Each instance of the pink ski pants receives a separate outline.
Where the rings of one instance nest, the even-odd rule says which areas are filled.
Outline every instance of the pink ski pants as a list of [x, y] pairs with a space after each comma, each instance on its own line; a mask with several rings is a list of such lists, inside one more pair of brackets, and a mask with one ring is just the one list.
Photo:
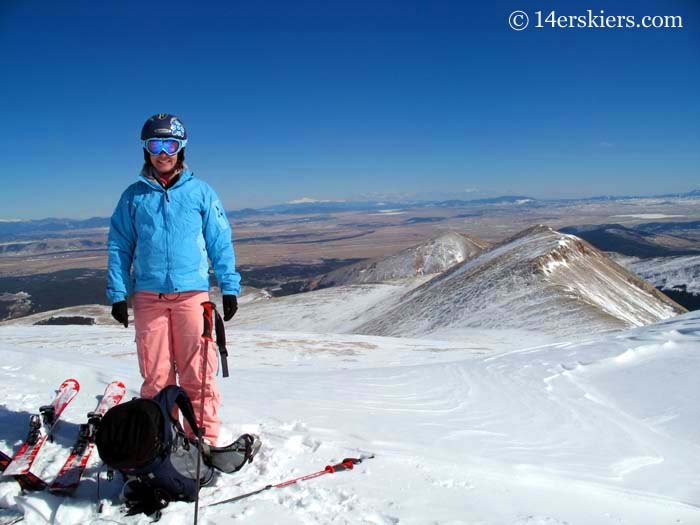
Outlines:
[[[204, 406], [204, 437], [211, 443], [216, 445], [220, 429], [218, 414], [220, 399], [220, 392], [214, 378], [218, 367], [218, 357], [215, 345], [202, 341], [203, 323], [203, 309], [201, 303], [209, 300], [209, 293], [198, 291], [168, 294], [141, 291], [134, 294], [132, 303], [133, 307], [137, 350], [140, 372], [144, 380], [140, 392], [142, 397], [151, 398], [166, 386], [179, 383], [191, 399], [197, 421], [201, 426], [200, 413], [202, 402]], [[202, 345], [206, 346], [207, 365], [204, 395], [202, 400]], [[191, 437], [195, 436], [185, 421], [185, 430]]]

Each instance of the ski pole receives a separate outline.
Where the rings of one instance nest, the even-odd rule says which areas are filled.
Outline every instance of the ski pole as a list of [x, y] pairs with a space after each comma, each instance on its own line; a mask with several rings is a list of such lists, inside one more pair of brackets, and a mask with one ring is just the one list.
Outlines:
[[203, 447], [204, 415], [204, 409], [206, 386], [206, 380], [207, 364], [208, 358], [207, 353], [210, 343], [212, 342], [213, 316], [215, 306], [213, 302], [208, 301], [202, 303], [204, 327], [202, 337], [202, 362], [201, 366], [202, 382], [200, 397], [200, 412], [199, 427], [197, 430], [198, 448], [199, 452], [197, 455], [196, 472], [198, 486], [195, 500], [194, 521], [194, 525], [197, 525], [198, 521], [200, 480], [201, 470], [201, 459]]
[[323, 470], [285, 481], [275, 484], [271, 484], [257, 490], [220, 501], [205, 505], [209, 507], [238, 501], [274, 488], [281, 488], [324, 475], [353, 469], [355, 465], [362, 463], [364, 460], [374, 458], [374, 454], [370, 455], [363, 455], [358, 458], [345, 458], [340, 463], [333, 465], [327, 465]]

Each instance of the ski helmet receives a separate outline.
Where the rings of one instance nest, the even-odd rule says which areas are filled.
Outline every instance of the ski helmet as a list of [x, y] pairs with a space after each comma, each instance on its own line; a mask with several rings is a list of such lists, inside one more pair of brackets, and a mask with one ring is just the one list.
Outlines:
[[152, 138], [175, 138], [183, 140], [187, 140], [187, 133], [185, 128], [179, 117], [171, 114], [163, 113], [159, 113], [149, 118], [144, 124], [141, 133], [141, 140], [146, 140]]

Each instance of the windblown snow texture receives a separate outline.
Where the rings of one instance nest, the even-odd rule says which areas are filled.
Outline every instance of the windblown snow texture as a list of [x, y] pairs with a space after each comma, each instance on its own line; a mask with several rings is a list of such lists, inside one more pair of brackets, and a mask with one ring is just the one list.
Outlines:
[[[311, 472], [366, 451], [377, 456], [354, 469], [226, 505], [202, 509], [201, 522], [254, 524], [363, 523], [387, 524], [458, 523], [555, 524], [571, 523], [648, 525], [700, 522], [700, 445], [700, 395], [695, 374], [700, 365], [700, 313], [692, 313], [646, 327], [586, 339], [584, 334], [546, 346], [529, 345], [528, 334], [523, 331], [520, 349], [506, 351], [496, 343], [447, 342], [365, 336], [243, 331], [230, 326], [232, 379], [222, 380], [224, 440], [248, 431], [259, 434], [265, 444], [254, 462], [235, 475], [222, 475], [201, 493], [203, 505]], [[80, 423], [106, 382], [117, 376], [127, 382], [129, 396], [137, 395], [140, 383], [131, 330], [101, 326], [0, 326], [1, 381], [0, 445], [8, 452], [23, 438], [27, 415], [46, 399], [68, 370], [82, 381], [82, 393], [67, 410], [55, 443], [47, 443], [33, 470], [49, 481], [62, 465]], [[0, 482], [0, 506], [24, 513], [27, 523], [148, 523], [145, 517], [123, 518], [118, 507], [119, 483], [101, 480], [104, 514], [95, 512], [98, 466], [94, 457], [74, 498], [63, 498], [44, 493], [22, 495], [14, 480]], [[176, 502], [165, 509], [162, 524], [191, 524], [193, 505]]]

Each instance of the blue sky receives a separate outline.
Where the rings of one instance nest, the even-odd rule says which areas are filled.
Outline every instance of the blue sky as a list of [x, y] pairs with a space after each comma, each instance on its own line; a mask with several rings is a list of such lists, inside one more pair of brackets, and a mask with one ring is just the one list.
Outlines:
[[[2, 69], [0, 142], [1, 170], [0, 218], [109, 216], [122, 190], [136, 179], [142, 160], [139, 139], [140, 126], [149, 115], [166, 111], [180, 115], [189, 132], [188, 162], [195, 174], [212, 184], [228, 209], [267, 205], [308, 197], [318, 199], [358, 199], [369, 194], [464, 197], [520, 193], [540, 198], [678, 192], [700, 188], [700, 3], [694, 0], [642, 1], [500, 1], [478, 6], [476, 2], [404, 1], [166, 2], [162, 3], [10, 0], [0, 6], [0, 65]], [[588, 9], [613, 16], [682, 15], [684, 29], [534, 28], [537, 10], [558, 15], [586, 15]], [[530, 15], [530, 27], [520, 32], [510, 29], [507, 17], [516, 9]]]

